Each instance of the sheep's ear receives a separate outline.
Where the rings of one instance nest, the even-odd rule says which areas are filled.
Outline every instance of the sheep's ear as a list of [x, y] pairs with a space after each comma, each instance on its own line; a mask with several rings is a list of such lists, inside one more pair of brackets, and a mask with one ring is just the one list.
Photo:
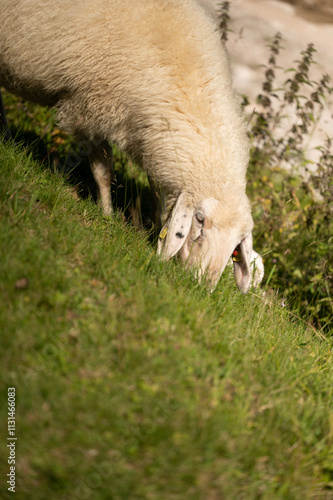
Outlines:
[[249, 233], [236, 248], [234, 252], [232, 257], [234, 266], [234, 274], [237, 286], [240, 292], [244, 294], [248, 292], [251, 282], [251, 272], [250, 267], [252, 251], [252, 233]]
[[168, 260], [176, 254], [184, 244], [189, 233], [191, 226], [193, 213], [193, 209], [187, 199], [186, 193], [181, 193], [178, 198], [176, 203], [166, 223], [162, 229], [159, 236], [157, 254], [161, 256], [164, 260]]

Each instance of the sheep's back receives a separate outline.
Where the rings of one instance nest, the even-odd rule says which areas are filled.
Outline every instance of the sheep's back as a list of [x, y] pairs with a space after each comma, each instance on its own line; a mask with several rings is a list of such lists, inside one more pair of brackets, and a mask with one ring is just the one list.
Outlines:
[[43, 104], [58, 105], [61, 124], [69, 133], [81, 131], [86, 135], [98, 135], [114, 140], [148, 169], [157, 163], [176, 163], [200, 165], [200, 174], [212, 164], [224, 163], [224, 170], [228, 170], [236, 162], [241, 166], [237, 175], [244, 177], [247, 160], [247, 145], [238, 103], [232, 91], [228, 61], [212, 20], [194, 0], [77, 0], [44, 0], [38, 3], [33, 0], [0, 0], [1, 21], [0, 28], [0, 83], [14, 92]]

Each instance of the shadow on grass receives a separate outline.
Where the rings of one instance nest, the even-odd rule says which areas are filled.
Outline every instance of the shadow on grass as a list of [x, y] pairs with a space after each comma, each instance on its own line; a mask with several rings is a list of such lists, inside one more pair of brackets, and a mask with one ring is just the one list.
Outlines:
[[[55, 147], [50, 150], [42, 139], [36, 133], [24, 131], [11, 127], [11, 134], [16, 144], [21, 144], [23, 148], [32, 153], [34, 159], [46, 169], [54, 173], [64, 174], [68, 182], [75, 190], [80, 199], [92, 199], [96, 203], [98, 198], [97, 187], [93, 177], [88, 159], [79, 154], [75, 144], [71, 144], [68, 154], [62, 154]], [[112, 203], [115, 210], [121, 212], [125, 221], [131, 223], [138, 229], [150, 233], [151, 240], [154, 240], [152, 216], [152, 204], [150, 187], [142, 180], [142, 176], [137, 175], [131, 176], [128, 167], [128, 162], [125, 156], [114, 151], [114, 176], [111, 189]]]

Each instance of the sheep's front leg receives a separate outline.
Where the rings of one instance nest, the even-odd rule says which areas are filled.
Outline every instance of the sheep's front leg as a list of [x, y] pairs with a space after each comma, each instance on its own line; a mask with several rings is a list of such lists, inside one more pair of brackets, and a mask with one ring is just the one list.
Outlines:
[[104, 215], [108, 216], [112, 215], [113, 211], [111, 199], [111, 184], [113, 176], [113, 169], [112, 148], [105, 140], [98, 146], [93, 146], [93, 150], [89, 155], [89, 159], [92, 173], [98, 188], [99, 194], [99, 202], [103, 208]]

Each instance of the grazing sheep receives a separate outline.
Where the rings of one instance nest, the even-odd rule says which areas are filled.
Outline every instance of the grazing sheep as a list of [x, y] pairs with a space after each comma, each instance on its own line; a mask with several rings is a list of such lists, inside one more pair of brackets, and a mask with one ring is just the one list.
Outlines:
[[[109, 142], [114, 141], [147, 171], [153, 191], [158, 194], [162, 207], [161, 221], [163, 226], [158, 243], [158, 252], [165, 260], [178, 255], [185, 264], [195, 268], [199, 278], [205, 274], [214, 287], [236, 246], [239, 255], [234, 260], [234, 274], [239, 291], [246, 293], [251, 283], [251, 262], [262, 264], [260, 256], [252, 252], [252, 235], [253, 223], [249, 201], [245, 193], [249, 146], [238, 100], [233, 93], [227, 56], [214, 22], [196, 0], [48, 0], [0, 0], [0, 84], [12, 92], [40, 104], [57, 107], [60, 126], [84, 144], [88, 150], [92, 171], [99, 189], [102, 206], [106, 214], [111, 214], [112, 151]], [[261, 281], [258, 274], [252, 277], [254, 282]]]

